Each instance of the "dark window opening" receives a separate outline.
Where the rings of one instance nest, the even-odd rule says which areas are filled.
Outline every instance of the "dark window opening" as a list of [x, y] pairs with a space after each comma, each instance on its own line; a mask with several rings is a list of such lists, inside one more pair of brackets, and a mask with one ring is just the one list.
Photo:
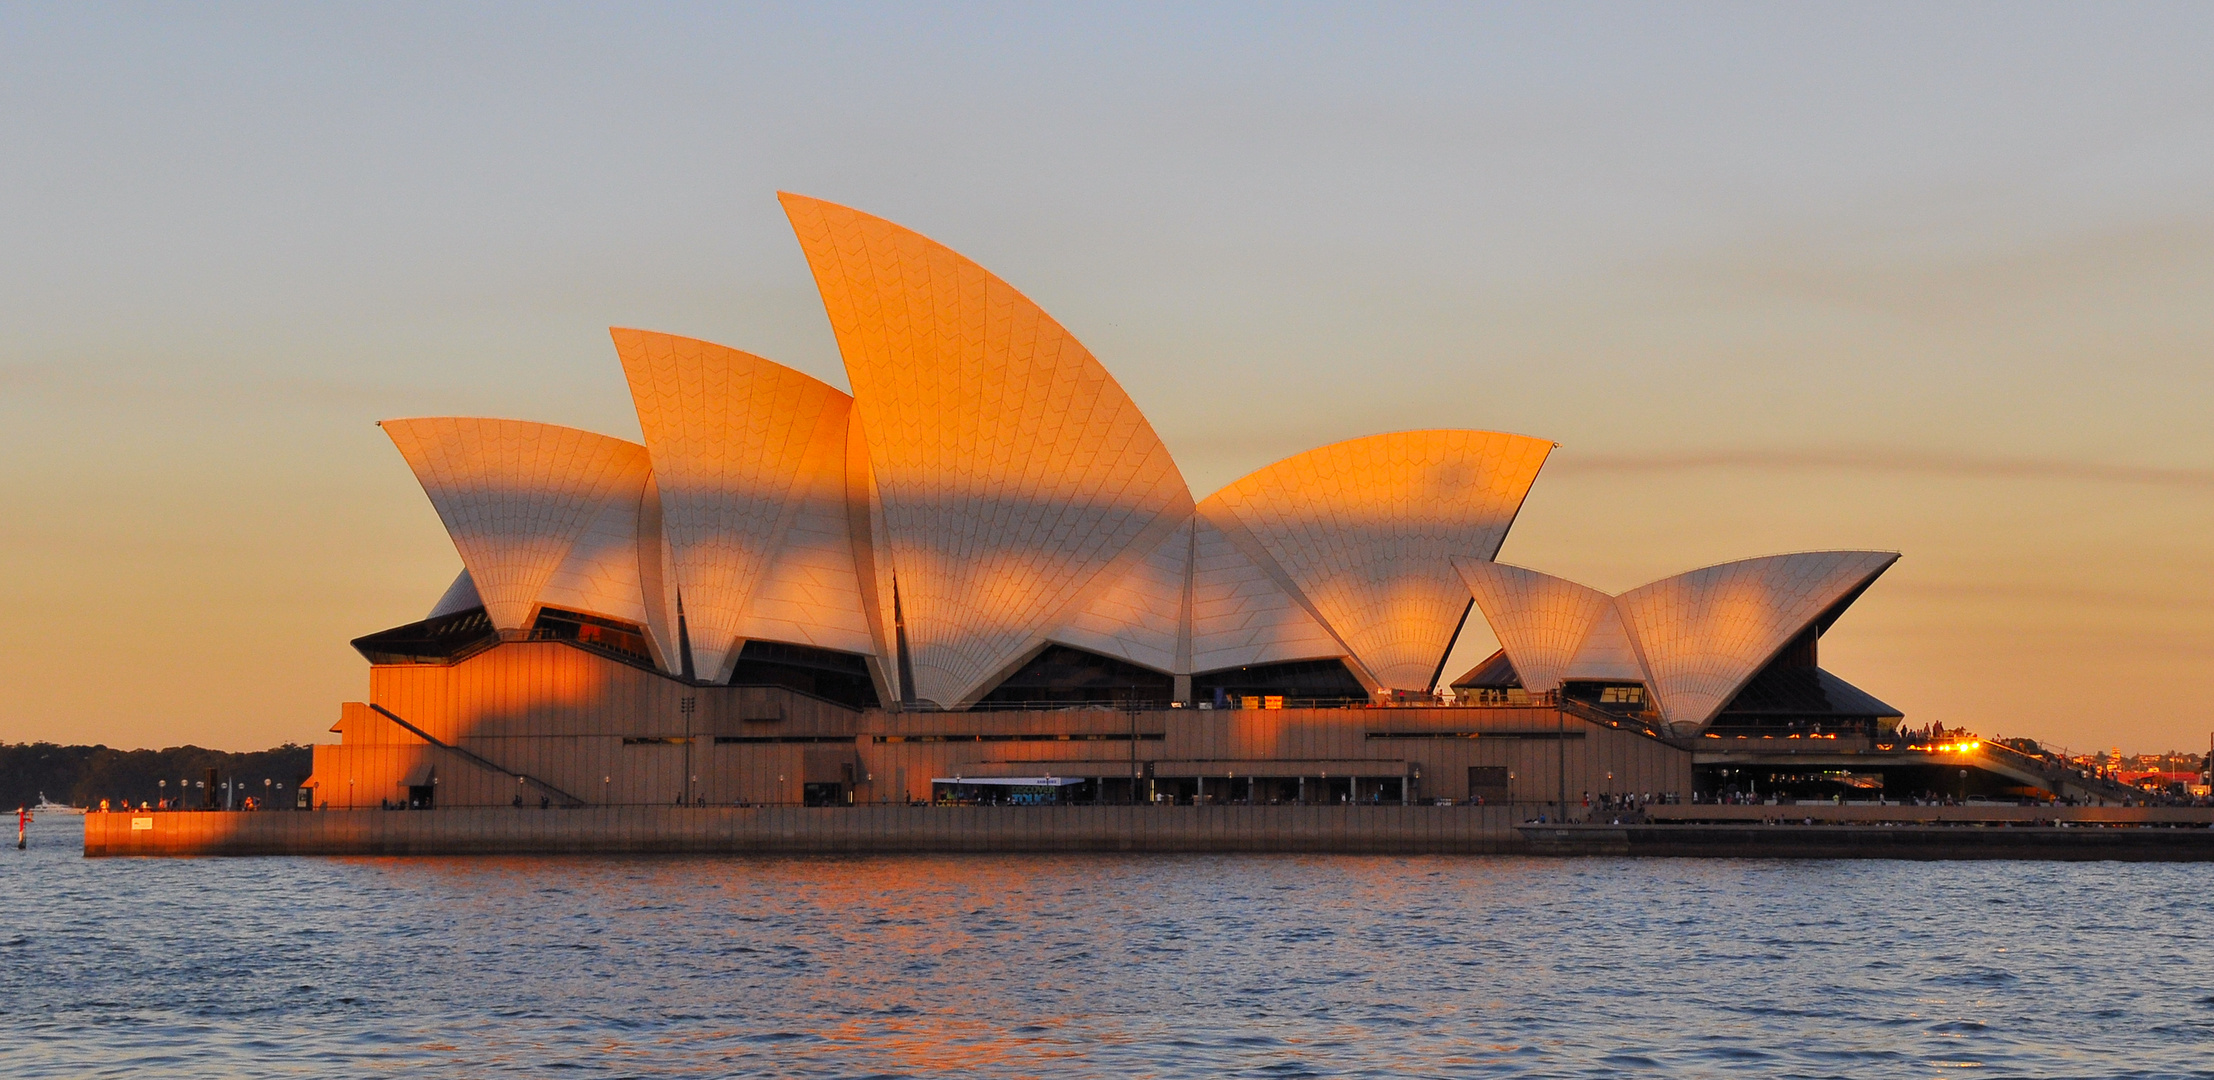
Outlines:
[[1454, 690], [1497, 690], [1522, 689], [1523, 685], [1515, 668], [1502, 648], [1496, 651], [1483, 661], [1451, 684]]
[[844, 783], [811, 782], [803, 784], [803, 804], [809, 807], [826, 807], [851, 805]]
[[1719, 735], [1821, 735], [1844, 734], [1879, 736], [1896, 729], [1901, 712], [1821, 668], [1802, 665], [1804, 655], [1788, 650], [1754, 676], [1717, 715], [1708, 730]]
[[372, 664], [451, 664], [497, 644], [500, 639], [482, 606], [362, 636], [352, 640], [351, 645]]
[[903, 708], [911, 708], [919, 704], [914, 685], [914, 674], [898, 581], [895, 574], [892, 581], [892, 594], [895, 632], [896, 668], [900, 701]]
[[1201, 674], [1193, 676], [1194, 695], [1202, 702], [1211, 702], [1218, 707], [1232, 707], [1245, 697], [1281, 697], [1285, 706], [1337, 706], [1366, 703], [1370, 694], [1338, 658], [1251, 666]]
[[1630, 715], [1646, 711], [1649, 701], [1645, 687], [1638, 683], [1575, 681], [1563, 683], [1562, 696], [1570, 700], [1592, 705], [1611, 713]]
[[786, 643], [756, 640], [745, 642], [728, 685], [783, 688], [811, 695], [855, 710], [879, 708], [879, 698], [864, 657], [854, 654]]
[[1504, 803], [1510, 800], [1510, 773], [1507, 767], [1472, 766], [1467, 769], [1470, 800], [1481, 800], [1486, 803]]
[[856, 737], [843, 735], [793, 735], [789, 736], [715, 736], [712, 741], [716, 745], [758, 745], [763, 744], [780, 745], [803, 744], [853, 744]]
[[1083, 650], [1052, 644], [986, 695], [974, 707], [982, 710], [1089, 704], [1121, 706], [1164, 706], [1173, 699], [1174, 681], [1170, 675]]
[[531, 636], [532, 640], [550, 640], [567, 642], [636, 666], [652, 667], [653, 663], [643, 630], [635, 625], [597, 616], [549, 607], [540, 610], [534, 622]]
[[1139, 732], [1134, 735], [1127, 733], [1010, 733], [875, 735], [871, 737], [876, 744], [923, 743], [1006, 742], [1096, 742], [1165, 741], [1165, 732]]
[[1523, 740], [1551, 741], [1584, 739], [1585, 735], [1582, 730], [1500, 730], [1478, 731], [1451, 730], [1369, 731], [1363, 736], [1368, 740], [1429, 740], [1452, 739]]

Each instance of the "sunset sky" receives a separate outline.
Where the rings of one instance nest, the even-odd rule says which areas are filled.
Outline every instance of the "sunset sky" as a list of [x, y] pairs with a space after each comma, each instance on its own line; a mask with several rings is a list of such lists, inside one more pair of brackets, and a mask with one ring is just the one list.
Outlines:
[[[1199, 495], [1298, 450], [1377, 431], [1456, 426], [1536, 434], [1560, 443], [1499, 557], [1613, 592], [1708, 563], [1802, 548], [1895, 548], [1906, 555], [1824, 639], [1824, 666], [1925, 722], [2088, 749], [2206, 749], [2213, 726], [2214, 504], [2214, 5], [1591, 5], [1512, 7], [859, 7], [4, 5], [0, 22], [0, 739], [243, 749], [320, 739], [368, 678], [347, 639], [422, 617], [461, 564], [429, 504], [374, 420], [420, 414], [509, 415], [640, 437], [606, 327], [634, 326], [711, 339], [846, 385], [822, 307], [774, 193], [788, 189], [862, 208], [945, 241], [1031, 295], [1091, 348], [1148, 414]], [[1494, 647], [1479, 615], [1447, 671], [1457, 675]]]

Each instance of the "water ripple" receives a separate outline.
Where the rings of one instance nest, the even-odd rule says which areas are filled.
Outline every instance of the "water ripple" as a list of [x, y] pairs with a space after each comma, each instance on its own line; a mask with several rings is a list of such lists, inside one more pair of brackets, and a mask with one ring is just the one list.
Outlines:
[[82, 860], [63, 822], [39, 822], [30, 853], [0, 852], [0, 994], [17, 1035], [5, 1056], [8, 1076], [647, 1075], [850, 1077], [1113, 1075], [1169, 1077], [2072, 1076], [2214, 1077], [2214, 943], [2202, 911], [2214, 867], [2078, 864], [1321, 858], [1047, 857]]

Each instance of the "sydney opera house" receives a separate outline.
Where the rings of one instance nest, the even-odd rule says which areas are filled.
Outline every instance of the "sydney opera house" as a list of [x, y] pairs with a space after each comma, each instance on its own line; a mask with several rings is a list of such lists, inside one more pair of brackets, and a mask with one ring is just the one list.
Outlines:
[[[1885, 552], [1824, 551], [1724, 562], [1615, 595], [1493, 560], [1554, 444], [1524, 435], [1450, 429], [1379, 434], [1307, 450], [1197, 499], [1157, 434], [1099, 360], [1037, 305], [981, 267], [918, 233], [838, 204], [781, 196], [821, 295], [852, 393], [741, 350], [663, 333], [612, 330], [644, 443], [549, 424], [469, 417], [394, 419], [382, 424], [450, 535], [464, 569], [420, 621], [356, 639], [370, 666], [369, 701], [342, 706], [338, 744], [317, 747], [310, 797], [317, 806], [832, 805], [963, 801], [1540, 802], [1594, 790], [1688, 798], [1702, 754], [1749, 739], [1888, 739], [1900, 713], [1818, 666], [1818, 640], [1897, 557]], [[1473, 670], [1448, 679], [1447, 657], [1473, 617], [1485, 620], [1503, 648]]]

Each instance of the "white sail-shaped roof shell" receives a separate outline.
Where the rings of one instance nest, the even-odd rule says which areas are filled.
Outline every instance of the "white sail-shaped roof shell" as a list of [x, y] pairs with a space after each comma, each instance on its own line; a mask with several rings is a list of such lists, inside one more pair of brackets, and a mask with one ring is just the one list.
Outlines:
[[1602, 618], [1620, 635], [1620, 621], [1613, 617], [1613, 597], [1567, 580], [1511, 565], [1476, 559], [1455, 559], [1454, 564], [1512, 664], [1524, 688], [1539, 693], [1558, 689]]
[[1218, 506], [1202, 506], [1195, 523], [1191, 626], [1191, 672], [1196, 674], [1264, 664], [1345, 656], [1349, 650], [1302, 603], [1258, 543], [1243, 535], [1236, 521]]
[[897, 591], [914, 678], [910, 696], [952, 707], [971, 703], [1146, 562], [1190, 516], [1193, 501], [1164, 444], [1110, 374], [1076, 339], [1021, 293], [964, 257], [910, 230], [846, 207], [788, 194], [780, 196], [817, 282], [854, 391], [882, 528], [869, 543], [878, 588]]
[[434, 619], [484, 606], [467, 571], [463, 569], [435, 603], [425, 619]]
[[1619, 600], [1610, 598], [1606, 606], [1597, 612], [1584, 639], [1562, 671], [1561, 680], [1652, 683], [1625, 625]]
[[1495, 555], [1553, 444], [1546, 440], [1494, 432], [1431, 430], [1370, 436], [1321, 447], [1259, 469], [1205, 500], [1203, 512], [1233, 518], [1287, 576], [1297, 598], [1345, 644], [1356, 667], [1379, 687], [1427, 691], [1469, 605], [1469, 591], [1452, 564], [1455, 557], [1488, 560]]
[[541, 605], [597, 614], [644, 627], [650, 623], [643, 598], [640, 570], [637, 501], [607, 507], [584, 530], [538, 594]]
[[643, 613], [635, 554], [637, 514], [648, 471], [646, 449], [637, 444], [567, 427], [504, 419], [444, 417], [386, 420], [380, 425], [408, 462], [442, 520], [496, 629], [527, 630], [537, 607], [545, 602], [635, 622]]
[[866, 654], [875, 651], [860, 595], [846, 504], [848, 396], [812, 377], [754, 355], [695, 339], [617, 328], [610, 332], [625, 370], [654, 467], [661, 522], [697, 677], [714, 682], [727, 679], [745, 640], [760, 638]]
[[1165, 673], [1188, 672], [1189, 583], [1193, 526], [1188, 521], [1159, 543], [1149, 555], [1115, 576], [1105, 587], [1096, 591], [1087, 606], [1050, 635], [1052, 640]]
[[1716, 565], [1657, 581], [1620, 595], [1618, 604], [1653, 681], [1649, 684], [1665, 720], [1676, 730], [1704, 727], [1764, 665], [1833, 608], [1856, 595], [1899, 558], [1896, 553], [1867, 551], [1821, 551], [1761, 557]]

